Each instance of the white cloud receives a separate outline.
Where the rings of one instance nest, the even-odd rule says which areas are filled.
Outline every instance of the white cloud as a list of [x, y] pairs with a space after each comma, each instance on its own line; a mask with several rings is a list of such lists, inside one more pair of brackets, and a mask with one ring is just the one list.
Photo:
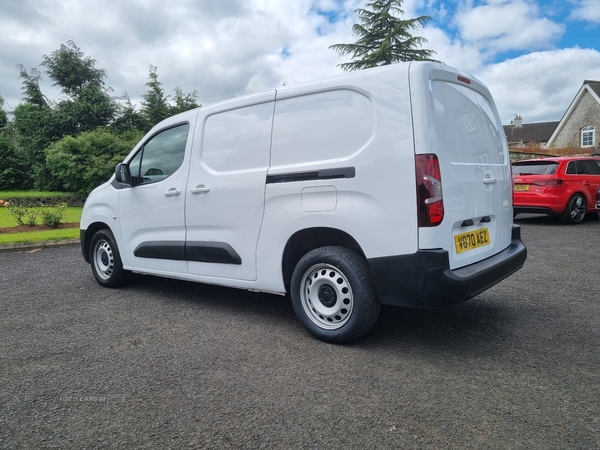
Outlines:
[[540, 11], [536, 5], [522, 0], [493, 0], [483, 5], [462, 10], [456, 15], [456, 20], [462, 39], [481, 48], [483, 53], [493, 56], [499, 52], [505, 52], [513, 50], [534, 50], [548, 48], [560, 39], [565, 30], [565, 25], [554, 23], [548, 19], [540, 16]]
[[[43, 0], [2, 0], [0, 44], [0, 92], [12, 108], [20, 102], [19, 62], [29, 70], [42, 62], [42, 55], [51, 53], [72, 39], [85, 54], [97, 60], [97, 67], [108, 70], [107, 84], [119, 95], [126, 91], [136, 103], [145, 92], [149, 65], [157, 66], [159, 77], [167, 94], [172, 94], [176, 85], [186, 92], [198, 91], [199, 102], [206, 103], [258, 90], [278, 87], [285, 81], [295, 84], [340, 73], [337, 64], [346, 61], [327, 48], [332, 44], [353, 42], [352, 25], [357, 20], [353, 10], [365, 6], [365, 0], [180, 0], [173, 2], [158, 0], [107, 0], [101, 3], [89, 0], [50, 2]], [[414, 33], [429, 40], [424, 47], [435, 50], [437, 59], [475, 75], [490, 86], [503, 115], [502, 120], [508, 122], [510, 114], [519, 113], [528, 121], [559, 120], [585, 78], [598, 79], [599, 52], [592, 49], [553, 49], [567, 24], [557, 24], [548, 19], [533, 0], [489, 0], [483, 3], [472, 0], [453, 2], [438, 0], [406, 0], [402, 5], [406, 19], [425, 14], [434, 17], [433, 21]], [[580, 0], [572, 14], [590, 22], [600, 12], [599, 0]], [[495, 64], [494, 59], [523, 49], [537, 52]], [[59, 99], [59, 92], [45, 78], [42, 83], [43, 92], [53, 99]], [[594, 39], [588, 39], [587, 48], [596, 45]]]
[[485, 67], [475, 75], [486, 84], [494, 96], [503, 122], [508, 124], [513, 114], [520, 114], [526, 123], [560, 120], [583, 83], [585, 79], [598, 79], [600, 63], [600, 54], [597, 50], [574, 48], [533, 53]]
[[600, 24], [600, 0], [581, 0], [577, 6], [574, 9], [571, 15], [571, 18], [577, 19], [594, 23], [596, 24]]

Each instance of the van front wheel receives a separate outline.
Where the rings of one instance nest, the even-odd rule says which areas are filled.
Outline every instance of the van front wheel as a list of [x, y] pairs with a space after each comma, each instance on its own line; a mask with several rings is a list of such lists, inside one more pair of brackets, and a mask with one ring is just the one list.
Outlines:
[[293, 273], [290, 287], [292, 303], [298, 319], [307, 330], [317, 338], [327, 342], [342, 344], [356, 339], [367, 333], [374, 326], [379, 314], [380, 306], [367, 262], [355, 252], [346, 248], [332, 246], [315, 249], [306, 254], [298, 263]]
[[93, 274], [100, 285], [107, 287], [117, 287], [122, 285], [127, 281], [129, 273], [123, 269], [122, 263], [117, 245], [112, 232], [108, 229], [102, 229], [95, 233], [91, 241], [90, 260]]

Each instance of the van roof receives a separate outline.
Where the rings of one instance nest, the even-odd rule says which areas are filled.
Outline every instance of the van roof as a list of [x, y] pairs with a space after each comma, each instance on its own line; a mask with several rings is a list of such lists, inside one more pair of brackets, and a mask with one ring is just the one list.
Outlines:
[[296, 84], [291, 84], [253, 92], [205, 104], [199, 108], [203, 108], [220, 104], [227, 101], [240, 99], [258, 94], [275, 90], [278, 92], [284, 92], [289, 91], [338, 80], [347, 79], [349, 80], [361, 78], [365, 76], [369, 76], [375, 72], [398, 71], [407, 72], [412, 64], [419, 65], [430, 64], [442, 67], [451, 68], [439, 63], [424, 61], [413, 61], [411, 62], [401, 62], [388, 65], [365, 69], [353, 72], [347, 72], [331, 75], [326, 77], [303, 82]]

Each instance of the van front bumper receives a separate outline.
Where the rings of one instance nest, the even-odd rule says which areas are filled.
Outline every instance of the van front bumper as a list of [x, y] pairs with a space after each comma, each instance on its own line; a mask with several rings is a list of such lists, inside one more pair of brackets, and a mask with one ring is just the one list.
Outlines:
[[379, 299], [383, 304], [424, 308], [437, 308], [450, 306], [469, 299], [492, 287], [521, 268], [526, 260], [527, 250], [520, 237], [520, 227], [513, 224], [511, 244], [501, 252], [479, 262], [454, 270], [450, 270], [448, 252], [444, 250], [421, 250], [409, 255], [374, 258], [368, 260], [374, 280]]

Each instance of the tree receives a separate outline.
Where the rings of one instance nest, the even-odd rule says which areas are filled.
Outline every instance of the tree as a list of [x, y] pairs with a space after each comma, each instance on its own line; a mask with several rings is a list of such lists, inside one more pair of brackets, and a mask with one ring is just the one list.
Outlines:
[[202, 106], [196, 102], [198, 96], [196, 91], [190, 94], [185, 94], [184, 96], [182, 89], [178, 87], [175, 87], [175, 105], [170, 107], [170, 111], [171, 115], [179, 114], [188, 110], [196, 108]]
[[34, 187], [41, 189], [59, 189], [59, 183], [46, 166], [46, 149], [53, 143], [68, 135], [75, 135], [109, 125], [115, 118], [117, 111], [117, 105], [110, 95], [110, 89], [105, 87], [104, 82], [106, 71], [95, 67], [96, 61], [84, 55], [72, 40], [67, 45], [63, 45], [49, 56], [44, 55], [42, 65], [55, 86], [59, 86], [66, 97], [57, 103], [49, 100], [42, 92], [39, 85], [41, 74], [39, 70], [33, 68], [29, 73], [20, 65], [20, 78], [22, 82], [23, 102], [18, 105], [13, 112], [14, 120], [12, 125], [15, 131], [16, 151], [29, 166], [27, 173], [34, 182]]
[[148, 123], [150, 128], [159, 122], [170, 116], [170, 108], [167, 99], [162, 88], [162, 83], [158, 81], [157, 67], [151, 65], [149, 71], [149, 80], [146, 84], [150, 89], [143, 95], [142, 108], [142, 113]]
[[46, 188], [51, 188], [50, 174], [45, 170], [45, 157], [44, 150], [53, 140], [58, 133], [50, 103], [42, 93], [39, 84], [42, 74], [36, 69], [32, 69], [31, 74], [26, 71], [24, 67], [20, 66], [20, 78], [22, 82], [23, 101], [14, 109], [12, 127], [15, 133], [16, 152], [28, 167], [25, 185], [29, 188], [36, 179], [35, 187]]
[[55, 109], [58, 123], [62, 126], [61, 136], [87, 131], [110, 124], [115, 118], [117, 110], [117, 103], [110, 97], [111, 89], [105, 87], [104, 80], [107, 70], [95, 68], [96, 60], [86, 56], [72, 41], [68, 41], [67, 45], [62, 44], [59, 49], [53, 52], [50, 56], [44, 55], [42, 64], [50, 77], [54, 81], [53, 86], [60, 86], [61, 90], [68, 98], [58, 103]]
[[[159, 81], [156, 67], [150, 66], [148, 86], [141, 109], [137, 110], [128, 97], [116, 99], [111, 96], [112, 90], [105, 86], [106, 70], [96, 68], [96, 60], [86, 55], [71, 41], [44, 57], [41, 65], [55, 86], [59, 86], [63, 97], [58, 101], [49, 100], [40, 89], [41, 71], [35, 68], [28, 71], [21, 65], [19, 77], [22, 83], [22, 101], [12, 112], [12, 121], [8, 121], [7, 115], [2, 108], [3, 101], [0, 96], [0, 131], [6, 139], [0, 143], [0, 161], [4, 161], [0, 178], [3, 185], [21, 183], [16, 188], [35, 188], [45, 190], [75, 190], [82, 192], [107, 179], [114, 168], [115, 161], [120, 161], [146, 132], [156, 123], [170, 116], [199, 106], [196, 101], [197, 93], [184, 94], [180, 88], [175, 88], [174, 105], [169, 104]], [[5, 166], [9, 161], [12, 167]]]
[[50, 56], [44, 55], [41, 65], [46, 67], [46, 71], [50, 77], [55, 83], [52, 85], [61, 87], [63, 93], [71, 97], [75, 97], [79, 96], [82, 90], [87, 87], [93, 86], [99, 89], [104, 89], [104, 79], [106, 75], [106, 69], [95, 69], [96, 60], [86, 56], [75, 44], [73, 41], [68, 41], [66, 45], [62, 44], [58, 50], [52, 52]]
[[151, 65], [149, 71], [149, 81], [145, 84], [150, 88], [143, 96], [141, 114], [146, 121], [146, 127], [145, 131], [149, 131], [152, 127], [161, 121], [171, 116], [200, 106], [197, 102], [197, 90], [190, 94], [184, 94], [181, 88], [175, 86], [175, 92], [174, 105], [169, 104], [168, 98], [165, 94], [161, 83], [158, 79], [157, 67]]
[[127, 94], [120, 98], [119, 107], [115, 121], [110, 125], [110, 129], [115, 132], [121, 133], [135, 130], [145, 132], [150, 128], [146, 119], [142, 113], [135, 108]]
[[31, 76], [26, 70], [23, 65], [19, 65], [19, 77], [22, 81], [23, 100], [27, 103], [38, 106], [47, 107], [48, 103], [45, 96], [42, 93], [39, 84], [41, 77], [40, 71], [35, 68], [31, 70]]
[[7, 125], [8, 121], [7, 113], [6, 112], [3, 108], [5, 102], [2, 96], [0, 94], [0, 130], [1, 130]]
[[9, 190], [22, 188], [25, 176], [25, 167], [16, 154], [14, 146], [4, 134], [0, 132], [0, 190]]
[[424, 38], [412, 36], [409, 32], [423, 25], [431, 19], [429, 16], [420, 16], [416, 18], [405, 20], [398, 18], [394, 14], [405, 15], [401, 7], [404, 0], [375, 0], [366, 3], [366, 9], [356, 9], [360, 23], [353, 24], [353, 35], [360, 37], [354, 44], [336, 44], [329, 47], [341, 56], [350, 54], [353, 62], [338, 64], [345, 71], [352, 71], [400, 62], [416, 60], [434, 61], [431, 57], [435, 51], [418, 48], [428, 41]]

